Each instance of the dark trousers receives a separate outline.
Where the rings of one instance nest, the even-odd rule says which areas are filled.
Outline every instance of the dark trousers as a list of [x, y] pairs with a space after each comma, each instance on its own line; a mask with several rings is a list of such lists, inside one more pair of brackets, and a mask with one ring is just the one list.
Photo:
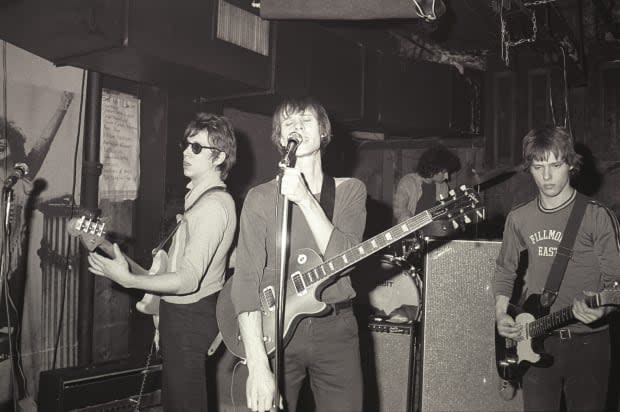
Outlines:
[[317, 411], [326, 412], [358, 412], [362, 410], [363, 396], [363, 383], [359, 345], [358, 325], [352, 309], [348, 308], [338, 313], [319, 318], [315, 317], [306, 318], [300, 322], [293, 337], [284, 350], [284, 397], [287, 411], [292, 412], [296, 410], [300, 389], [306, 376], [308, 375]]
[[601, 411], [605, 409], [610, 369], [610, 338], [608, 329], [597, 333], [579, 335], [574, 333], [570, 339], [562, 339], [557, 335], [553, 335], [544, 340], [545, 352], [553, 355], [553, 365], [547, 368], [541, 367], [530, 367], [523, 378], [523, 385], [524, 407], [525, 411], [559, 411], [562, 393], [564, 393], [567, 411]]
[[173, 304], [161, 301], [160, 306], [160, 330], [161, 350], [163, 363], [162, 378], [162, 399], [165, 412], [207, 412], [207, 384], [205, 363], [208, 349], [218, 332], [215, 309], [218, 294], [213, 294], [193, 304]]

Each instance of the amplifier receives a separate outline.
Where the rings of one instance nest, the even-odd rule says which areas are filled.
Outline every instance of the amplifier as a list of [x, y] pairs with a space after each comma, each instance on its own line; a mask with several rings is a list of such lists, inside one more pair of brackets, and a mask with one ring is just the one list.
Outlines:
[[[411, 410], [412, 392], [414, 377], [414, 351], [416, 327], [416, 323], [398, 324], [383, 322], [369, 322], [367, 331], [361, 331], [360, 341], [365, 388], [364, 411], [371, 412], [407, 412]], [[362, 335], [367, 332], [367, 336]]]
[[440, 241], [430, 242], [425, 259], [424, 290], [424, 314], [421, 329], [421, 350], [418, 357], [421, 361], [421, 378], [416, 386], [418, 392], [416, 402], [422, 412], [464, 411], [478, 412], [523, 411], [521, 390], [506, 396], [496, 367], [495, 344], [495, 301], [493, 290], [495, 261], [502, 245], [499, 241], [478, 241], [454, 240], [449, 242]]
[[144, 386], [140, 401], [141, 407], [148, 407], [160, 405], [161, 393], [161, 364], [152, 365], [148, 368], [128, 368], [117, 363], [113, 365], [99, 365], [88, 367], [76, 367], [44, 371], [40, 375], [38, 403], [40, 412], [83, 411], [134, 411], [144, 379]]

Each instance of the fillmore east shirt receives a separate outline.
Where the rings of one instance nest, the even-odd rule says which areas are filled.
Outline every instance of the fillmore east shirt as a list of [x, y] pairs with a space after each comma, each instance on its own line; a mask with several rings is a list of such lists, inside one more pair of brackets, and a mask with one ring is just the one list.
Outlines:
[[[554, 209], [544, 209], [537, 198], [515, 208], [509, 213], [505, 225], [502, 246], [496, 262], [495, 283], [495, 295], [511, 296], [521, 251], [527, 250], [528, 263], [524, 281], [524, 293], [526, 297], [534, 293], [541, 293], [545, 285], [552, 264], [563, 236], [566, 225], [574, 204], [576, 193], [562, 205]], [[605, 285], [615, 280], [620, 281], [620, 259], [619, 230], [617, 218], [608, 208], [593, 200], [589, 200], [575, 242], [558, 295], [551, 309], [554, 312], [572, 304], [574, 297], [584, 297], [583, 291], [599, 292]], [[592, 330], [591, 326], [576, 324], [570, 328], [577, 332], [584, 332]]]

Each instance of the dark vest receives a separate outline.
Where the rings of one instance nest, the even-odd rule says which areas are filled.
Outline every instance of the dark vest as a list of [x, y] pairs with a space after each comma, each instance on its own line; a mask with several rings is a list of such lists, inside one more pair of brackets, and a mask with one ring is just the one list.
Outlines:
[[415, 208], [414, 214], [418, 214], [428, 209], [436, 204], [437, 193], [436, 192], [436, 185], [434, 181], [429, 183], [422, 182], [422, 191], [421, 196], [416, 205], [416, 210]]

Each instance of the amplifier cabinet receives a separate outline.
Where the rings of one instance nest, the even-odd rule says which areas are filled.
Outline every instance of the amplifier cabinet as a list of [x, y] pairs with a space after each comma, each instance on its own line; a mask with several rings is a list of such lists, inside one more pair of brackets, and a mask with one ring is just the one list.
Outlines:
[[454, 240], [449, 242], [435, 241], [429, 243], [425, 261], [424, 286], [424, 307], [421, 338], [421, 381], [416, 389], [420, 392], [416, 400], [422, 411], [522, 411], [521, 391], [517, 391], [515, 397], [509, 397], [505, 391], [500, 391], [502, 382], [497, 371], [495, 351], [495, 302], [493, 287], [495, 261], [499, 253], [501, 241], [480, 241]]
[[148, 407], [160, 404], [161, 374], [161, 364], [152, 365], [148, 368], [127, 368], [118, 364], [81, 368], [77, 367], [60, 369], [41, 372], [40, 376], [38, 406], [40, 412], [83, 411], [133, 411], [145, 376], [141, 406]]
[[407, 412], [411, 410], [411, 400], [413, 384], [414, 351], [416, 326], [412, 323], [404, 324], [397, 324], [385, 322], [369, 322], [366, 336], [360, 336], [362, 357], [363, 361], [365, 391], [364, 410], [368, 412]]

